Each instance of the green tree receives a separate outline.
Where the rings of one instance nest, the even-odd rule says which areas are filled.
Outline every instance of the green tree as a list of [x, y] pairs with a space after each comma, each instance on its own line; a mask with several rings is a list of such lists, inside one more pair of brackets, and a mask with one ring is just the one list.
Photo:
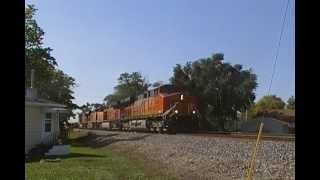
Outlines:
[[225, 130], [225, 124], [235, 119], [237, 111], [243, 111], [248, 108], [255, 98], [254, 90], [257, 86], [256, 75], [252, 73], [251, 69], [247, 70], [243, 70], [241, 65], [237, 64], [233, 66], [231, 64], [223, 62], [225, 56], [221, 53], [217, 53], [208, 58], [203, 58], [193, 62], [187, 62], [184, 66], [179, 64], [176, 65], [173, 70], [173, 77], [170, 78], [171, 83], [186, 90], [197, 98], [199, 103], [199, 110], [202, 117], [200, 127], [204, 128], [209, 126], [215, 129]]
[[147, 90], [150, 85], [142, 75], [138, 72], [132, 72], [131, 74], [127, 73], [122, 73], [118, 79], [118, 83], [114, 88], [114, 90], [113, 94], [107, 95], [104, 99], [105, 104], [108, 105], [113, 105], [119, 102], [119, 101], [129, 97], [135, 97], [140, 94]]
[[287, 107], [285, 108], [293, 110], [295, 109], [295, 98], [296, 97], [292, 96], [288, 98], [290, 99], [287, 100]]
[[270, 95], [268, 96], [264, 96], [256, 103], [255, 110], [256, 112], [260, 112], [274, 110], [284, 109], [285, 105], [285, 103], [281, 98], [276, 96], [277, 95]]
[[53, 50], [48, 47], [43, 47], [43, 43], [42, 41], [44, 37], [44, 32], [38, 25], [34, 18], [35, 12], [36, 14], [37, 9], [35, 9], [34, 5], [27, 5], [25, 12], [25, 85], [26, 87], [30, 85], [30, 75], [31, 69], [35, 69], [36, 73], [35, 82], [35, 86], [41, 91], [50, 83], [49, 79], [51, 79], [54, 73], [55, 67], [57, 63], [54, 57], [52, 57], [50, 53]]
[[75, 79], [69, 76], [62, 71], [58, 69], [55, 69], [53, 75], [52, 73], [52, 78], [50, 83], [48, 85], [44, 91], [38, 93], [42, 96], [47, 99], [51, 99], [62, 104], [66, 105], [70, 110], [76, 109], [79, 107], [71, 101], [75, 98], [73, 96], [74, 93], [72, 89], [76, 86]]
[[44, 47], [43, 42], [44, 36], [44, 32], [38, 25], [34, 17], [37, 10], [34, 5], [27, 5], [25, 9], [25, 87], [30, 86], [30, 78], [31, 70], [34, 69], [35, 73], [34, 85], [38, 91], [38, 95], [40, 98], [44, 98], [63, 104], [65, 104], [70, 111], [70, 115], [75, 116], [71, 111], [78, 107], [78, 106], [71, 101], [74, 99], [72, 89], [76, 86], [75, 79], [66, 74], [62, 71], [56, 68], [58, 65], [54, 57], [51, 56], [52, 49], [48, 47]]
[[80, 115], [81, 114], [87, 114], [91, 112], [96, 110], [97, 109], [104, 106], [102, 105], [104, 104], [96, 103], [90, 103], [86, 102], [88, 103], [81, 105], [83, 106], [79, 106], [79, 108], [81, 111]]

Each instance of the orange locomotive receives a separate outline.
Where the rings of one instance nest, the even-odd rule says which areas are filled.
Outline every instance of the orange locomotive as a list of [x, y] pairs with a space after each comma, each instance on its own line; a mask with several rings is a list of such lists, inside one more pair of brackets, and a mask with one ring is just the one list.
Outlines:
[[88, 115], [83, 113], [83, 114], [80, 115], [79, 118], [80, 127], [83, 128], [88, 128], [88, 119], [89, 119]]
[[[118, 106], [110, 107], [103, 110], [103, 121], [97, 122], [97, 127], [108, 129], [133, 130], [140, 130], [162, 132], [172, 132], [184, 130], [194, 130], [198, 125], [198, 111], [196, 107], [196, 100], [191, 96], [182, 91], [182, 90], [171, 85], [163, 85], [144, 93], [135, 98], [128, 98], [121, 101]], [[97, 115], [94, 112], [92, 118]]]

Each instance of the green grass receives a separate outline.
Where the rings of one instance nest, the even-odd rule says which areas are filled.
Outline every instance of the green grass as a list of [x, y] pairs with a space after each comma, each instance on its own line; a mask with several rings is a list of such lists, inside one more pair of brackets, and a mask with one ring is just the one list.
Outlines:
[[[70, 155], [61, 157], [57, 157], [61, 159], [59, 162], [50, 162], [46, 161], [41, 163], [38, 161], [31, 161], [26, 163], [26, 175], [27, 179], [38, 180], [36, 179], [47, 180], [100, 180], [104, 179], [108, 180], [119, 179], [159, 179], [172, 179], [167, 176], [159, 175], [159, 173], [149, 172], [153, 170], [146, 168], [142, 161], [134, 160], [130, 159], [126, 154], [115, 152], [106, 148], [93, 148], [84, 146], [78, 143], [73, 139], [71, 139]], [[155, 174], [157, 175], [150, 175]]]

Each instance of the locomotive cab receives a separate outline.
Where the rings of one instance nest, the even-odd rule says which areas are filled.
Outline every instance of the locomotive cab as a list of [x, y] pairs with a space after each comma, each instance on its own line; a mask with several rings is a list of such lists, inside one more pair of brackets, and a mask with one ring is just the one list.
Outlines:
[[172, 85], [167, 85], [160, 87], [160, 94], [163, 98], [164, 112], [167, 112], [166, 121], [168, 121], [164, 124], [170, 128], [175, 130], [176, 131], [191, 131], [197, 129], [198, 123], [198, 112], [196, 106], [196, 102], [194, 97], [190, 95], [186, 92]]

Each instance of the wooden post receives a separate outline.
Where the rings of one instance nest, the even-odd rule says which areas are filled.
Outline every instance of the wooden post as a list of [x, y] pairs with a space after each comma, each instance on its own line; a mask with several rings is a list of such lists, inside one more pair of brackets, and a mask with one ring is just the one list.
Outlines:
[[259, 132], [258, 134], [256, 143], [253, 150], [253, 154], [251, 160], [249, 168], [249, 171], [247, 173], [247, 178], [245, 179], [249, 180], [252, 180], [252, 177], [253, 175], [255, 162], [257, 150], [259, 143], [263, 127], [264, 124], [262, 123], [261, 122]]
[[248, 112], [246, 108], [246, 119], [245, 117], [246, 121], [247, 123], [248, 117]]

